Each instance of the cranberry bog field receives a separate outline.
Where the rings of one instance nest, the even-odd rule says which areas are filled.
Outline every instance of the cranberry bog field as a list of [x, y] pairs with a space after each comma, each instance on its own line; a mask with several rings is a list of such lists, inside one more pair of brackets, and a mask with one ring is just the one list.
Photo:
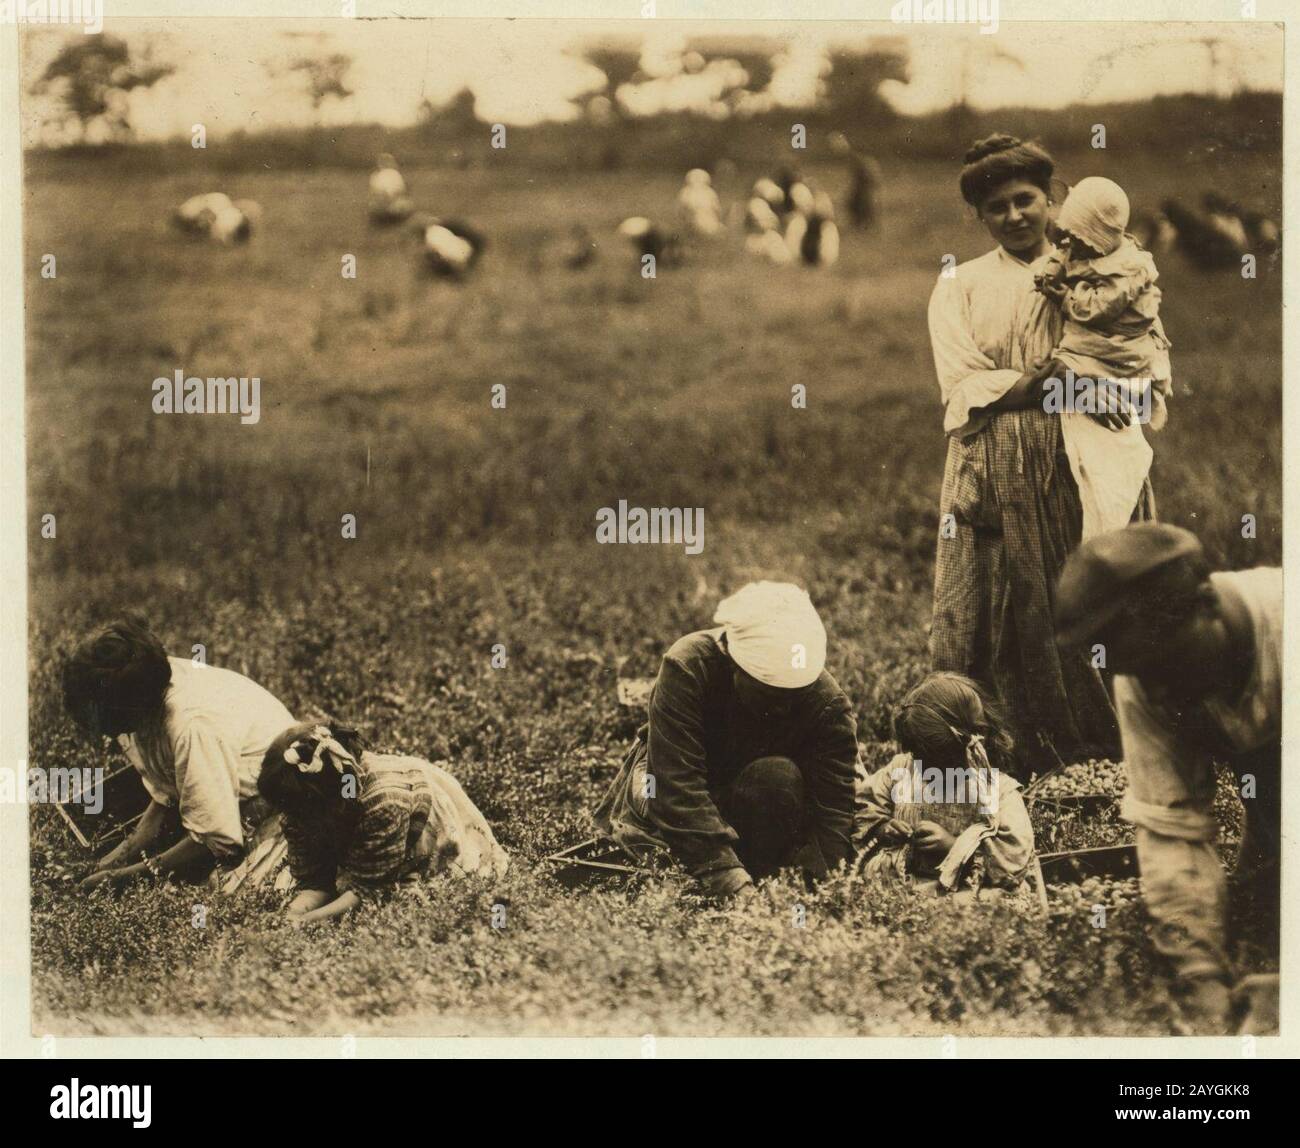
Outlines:
[[[647, 280], [614, 230], [630, 214], [669, 220], [681, 173], [516, 171], [505, 158], [469, 171], [413, 168], [407, 178], [422, 209], [472, 221], [489, 239], [480, 266], [460, 285], [426, 278], [411, 234], [366, 227], [364, 174], [332, 169], [134, 177], [98, 169], [93, 156], [47, 166], [25, 186], [31, 765], [113, 765], [120, 757], [75, 735], [57, 703], [57, 661], [84, 628], [121, 606], [146, 609], [171, 650], [250, 673], [299, 713], [349, 717], [380, 747], [447, 760], [513, 855], [513, 872], [497, 887], [440, 879], [336, 926], [297, 931], [282, 923], [277, 893], [225, 900], [180, 883], [84, 897], [75, 886], [87, 857], [49, 807], [31, 808], [34, 1026], [38, 1032], [921, 1035], [1162, 1034], [1175, 1023], [1133, 880], [1053, 888], [1047, 914], [924, 901], [837, 875], [814, 892], [783, 876], [735, 913], [700, 902], [678, 877], [631, 889], [567, 890], [548, 878], [540, 858], [579, 840], [640, 719], [616, 699], [617, 678], [651, 675], [670, 641], [708, 623], [718, 599], [747, 579], [775, 576], [807, 585], [830, 630], [830, 667], [855, 702], [866, 763], [888, 760], [890, 707], [924, 670], [944, 440], [925, 324], [926, 301], [945, 254], [971, 259], [990, 244], [957, 195], [954, 166], [887, 156], [881, 227], [847, 235], [833, 269], [776, 268], [743, 251], [738, 228]], [[1199, 531], [1214, 559], [1232, 567], [1278, 562], [1281, 554], [1281, 262], [1260, 261], [1257, 277], [1199, 271], [1173, 251], [1158, 258], [1177, 386], [1168, 428], [1153, 439], [1159, 515]], [[1276, 156], [1127, 153], [1113, 149], [1063, 157], [1062, 176], [1111, 175], [1142, 209], [1210, 187], [1277, 213]], [[705, 509], [704, 548], [597, 544], [596, 512], [619, 503]], [[167, 227], [168, 212], [187, 195], [215, 189], [260, 202], [265, 212], [250, 244], [228, 250], [186, 240]], [[153, 381], [184, 375], [260, 378], [260, 418], [153, 413]], [[572, 271], [563, 256], [574, 223], [598, 241], [595, 262]], [[735, 204], [759, 170], [719, 178], [724, 203]], [[842, 174], [810, 164], [810, 174], [839, 196]], [[44, 254], [56, 255], [56, 277], [39, 277]]]

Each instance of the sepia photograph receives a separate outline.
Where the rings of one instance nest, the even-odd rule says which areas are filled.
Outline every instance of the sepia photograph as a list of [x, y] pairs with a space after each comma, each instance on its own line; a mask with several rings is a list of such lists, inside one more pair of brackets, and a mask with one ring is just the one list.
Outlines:
[[1233, 2], [1219, 21], [1021, 17], [995, 0], [864, 4], [861, 19], [684, 18], [629, 0], [616, 18], [399, 18], [347, 2], [309, 16], [121, 16], [110, 3], [15, 4], [20, 184], [4, 193], [21, 226], [21, 356], [10, 349], [24, 445], [9, 513], [24, 519], [26, 756], [1, 763], [5, 803], [21, 808], [31, 996], [20, 1025], [34, 1040], [141, 1037], [395, 1037], [626, 1038], [635, 1057], [672, 1038], [930, 1038], [941, 1056], [965, 1038], [1172, 1038], [1232, 1038], [1232, 1052], [1281, 1035], [1283, 579], [1283, 25]]

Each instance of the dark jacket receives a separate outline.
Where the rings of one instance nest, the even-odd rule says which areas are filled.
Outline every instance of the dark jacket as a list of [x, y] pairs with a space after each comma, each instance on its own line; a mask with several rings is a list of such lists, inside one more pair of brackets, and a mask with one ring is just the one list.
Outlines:
[[[721, 630], [707, 630], [685, 635], [666, 652], [649, 703], [649, 720], [596, 815], [597, 824], [607, 831], [611, 823], [630, 825], [663, 842], [692, 874], [699, 877], [742, 866], [734, 850], [737, 835], [718, 810], [718, 799], [748, 763], [766, 756], [785, 756], [797, 763], [804, 780], [808, 837], [829, 867], [850, 856], [854, 803], [854, 767], [857, 753], [856, 722], [847, 696], [827, 671], [798, 695], [793, 710], [776, 720], [754, 716], [737, 698], [734, 685], [736, 667], [719, 642]], [[638, 766], [655, 781], [654, 800], [639, 800], [634, 778]]]

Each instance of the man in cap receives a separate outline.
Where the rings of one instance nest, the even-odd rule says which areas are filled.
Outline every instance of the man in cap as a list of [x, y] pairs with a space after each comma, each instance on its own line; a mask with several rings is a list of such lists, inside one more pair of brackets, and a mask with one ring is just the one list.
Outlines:
[[598, 828], [634, 852], [665, 848], [714, 896], [727, 897], [747, 892], [756, 878], [790, 865], [818, 878], [851, 854], [857, 725], [847, 696], [825, 668], [826, 632], [806, 592], [788, 583], [750, 583], [718, 606], [714, 629], [693, 632], [675, 642], [665, 655], [649, 701], [649, 718], [594, 816]]
[[1178, 971], [1193, 1024], [1207, 1031], [1224, 1031], [1232, 1004], [1227, 943], [1227, 887], [1215, 845], [1218, 829], [1213, 810], [1216, 760], [1230, 764], [1238, 779], [1247, 816], [1235, 874], [1236, 896], [1255, 898], [1276, 943], [1280, 818], [1281, 750], [1282, 571], [1276, 567], [1212, 573], [1196, 535], [1165, 523], [1142, 523], [1094, 537], [1071, 555], [1063, 569], [1057, 591], [1057, 634], [1060, 645], [1089, 644], [1115, 673], [1114, 692], [1129, 778], [1121, 814], [1134, 824], [1145, 898], [1154, 923], [1154, 941]]

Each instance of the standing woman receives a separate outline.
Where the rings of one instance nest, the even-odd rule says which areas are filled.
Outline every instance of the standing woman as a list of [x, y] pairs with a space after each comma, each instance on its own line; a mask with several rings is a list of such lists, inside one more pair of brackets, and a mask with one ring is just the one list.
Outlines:
[[[1099, 674], [1085, 654], [1058, 652], [1054, 638], [1052, 612], [1055, 578], [1081, 537], [1083, 508], [1063, 445], [1059, 416], [1043, 409], [1044, 381], [1064, 371], [1050, 356], [1060, 336], [1060, 314], [1035, 290], [1034, 277], [1055, 249], [1047, 238], [1054, 160], [1040, 145], [1001, 133], [977, 142], [966, 154], [959, 189], [998, 246], [939, 279], [929, 303], [928, 322], [949, 439], [941, 496], [930, 653], [933, 670], [966, 674], [1000, 698], [1020, 753], [1022, 771], [1092, 754], [1111, 755], [1119, 746], [1114, 712]], [[1092, 416], [1113, 430], [1128, 425], [1129, 414], [1117, 412]], [[1148, 478], [1135, 517], [1154, 516]]]
[[[233, 671], [169, 656], [143, 617], [127, 614], [84, 640], [65, 663], [62, 682], [65, 705], [72, 718], [89, 733], [116, 738], [140, 776], [152, 800], [129, 837], [103, 858], [81, 887], [88, 889], [103, 884], [122, 885], [142, 876], [215, 866], [230, 870], [243, 861], [253, 842], [279, 834], [278, 820], [256, 786], [267, 747], [293, 719], [284, 705], [260, 685]], [[169, 806], [177, 808], [185, 835], [148, 862], [142, 856], [162, 846]]]

